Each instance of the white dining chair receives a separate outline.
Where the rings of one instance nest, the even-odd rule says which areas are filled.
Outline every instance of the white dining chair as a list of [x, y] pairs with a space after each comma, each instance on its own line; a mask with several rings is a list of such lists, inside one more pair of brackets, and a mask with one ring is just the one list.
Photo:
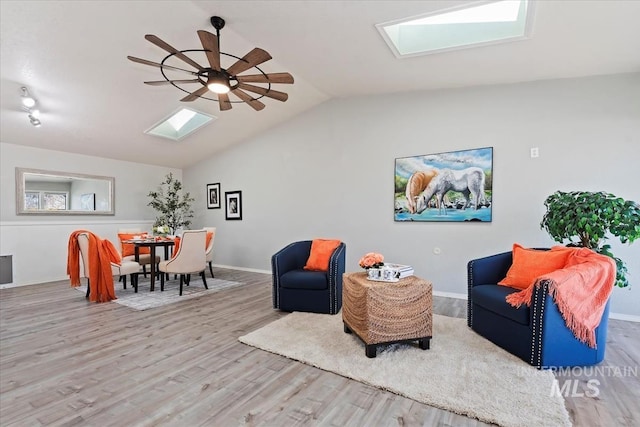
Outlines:
[[[208, 289], [204, 272], [206, 267], [205, 242], [206, 244], [206, 230], [187, 230], [183, 232], [177, 253], [171, 259], [160, 262], [158, 267], [161, 273], [180, 274], [180, 286], [179, 295], [183, 294], [183, 283], [189, 284], [190, 275], [194, 273], [199, 273], [202, 278], [205, 289]], [[160, 274], [161, 282], [161, 291], [164, 291], [165, 274]]]
[[[136, 294], [138, 290], [138, 276], [140, 269], [140, 264], [134, 261], [128, 261], [122, 260], [120, 265], [111, 262], [111, 271], [113, 276], [118, 276], [122, 278], [123, 285], [123, 289], [126, 289], [127, 285], [127, 275], [130, 275], [131, 283], [134, 287]], [[87, 291], [86, 296], [88, 297], [90, 293], [90, 284], [89, 279], [90, 275], [89, 258], [89, 237], [87, 233], [79, 233], [77, 237], [78, 245], [83, 265], [83, 277], [87, 278]]]
[[216, 227], [206, 227], [202, 228], [208, 233], [212, 233], [211, 238], [207, 245], [205, 253], [206, 255], [206, 262], [208, 265], [209, 270], [212, 278], [214, 278], [214, 275], [212, 267], [213, 251], [214, 242], [216, 231]]

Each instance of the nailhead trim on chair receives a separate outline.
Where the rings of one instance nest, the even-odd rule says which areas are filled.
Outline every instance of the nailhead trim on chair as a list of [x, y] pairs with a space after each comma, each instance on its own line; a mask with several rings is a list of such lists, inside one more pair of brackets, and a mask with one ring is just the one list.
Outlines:
[[272, 268], [273, 274], [272, 272], [274, 286], [273, 293], [273, 302], [274, 308], [280, 308], [280, 295], [279, 291], [280, 283], [279, 277], [280, 277], [278, 266], [279, 265], [278, 261], [278, 257], [283, 251], [299, 242], [293, 242], [288, 245], [276, 253], [273, 258]]
[[544, 316], [544, 312], [546, 300], [546, 296], [548, 291], [548, 281], [540, 281], [540, 287], [534, 290], [534, 293], [532, 305], [532, 338], [531, 349], [530, 364], [540, 369], [542, 365], [542, 338], [543, 333], [542, 322]]
[[467, 309], [467, 323], [470, 328], [473, 324], [473, 319], [472, 304], [471, 297], [473, 285], [473, 266], [474, 262], [470, 261], [468, 264], [468, 286]]
[[345, 246], [341, 243], [338, 249], [331, 255], [329, 266], [330, 264], [331, 270], [329, 276], [329, 282], [330, 314], [336, 314], [338, 311], [338, 305], [337, 296], [335, 290], [338, 278], [337, 271], [337, 260], [339, 256], [344, 250]]

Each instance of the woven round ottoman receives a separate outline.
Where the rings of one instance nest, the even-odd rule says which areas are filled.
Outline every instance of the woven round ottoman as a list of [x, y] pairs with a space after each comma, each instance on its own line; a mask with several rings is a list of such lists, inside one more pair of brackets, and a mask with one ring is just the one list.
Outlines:
[[381, 282], [368, 280], [365, 272], [343, 273], [343, 302], [342, 313], [345, 333], [354, 333], [365, 343], [365, 353], [367, 357], [372, 358], [376, 356], [377, 346], [403, 342], [417, 341], [420, 348], [424, 350], [428, 349], [432, 335], [432, 283], [412, 275], [397, 282]]

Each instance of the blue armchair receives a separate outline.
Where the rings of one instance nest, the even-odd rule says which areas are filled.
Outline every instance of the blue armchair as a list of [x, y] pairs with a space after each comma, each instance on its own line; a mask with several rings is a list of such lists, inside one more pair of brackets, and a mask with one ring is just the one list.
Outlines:
[[285, 311], [296, 311], [335, 314], [340, 311], [342, 304], [342, 277], [345, 270], [345, 258], [346, 246], [343, 242], [336, 248], [330, 258], [328, 271], [311, 271], [303, 269], [310, 254], [312, 240], [293, 242], [272, 256], [273, 292], [273, 308]]
[[496, 284], [504, 278], [512, 263], [512, 251], [473, 260], [468, 263], [468, 310], [467, 317], [468, 325], [476, 332], [511, 353], [521, 358], [530, 364], [539, 368], [594, 365], [604, 360], [609, 308], [608, 300], [600, 324], [596, 330], [596, 349], [592, 348], [576, 339], [571, 330], [567, 328], [557, 306], [548, 292], [548, 285], [543, 283], [533, 294], [531, 306], [513, 307], [504, 300], [506, 296], [519, 290]]

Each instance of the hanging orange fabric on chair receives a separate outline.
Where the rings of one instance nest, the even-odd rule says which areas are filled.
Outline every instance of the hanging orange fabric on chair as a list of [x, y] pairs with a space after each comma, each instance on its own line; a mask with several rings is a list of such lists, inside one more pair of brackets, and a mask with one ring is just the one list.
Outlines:
[[121, 262], [119, 254], [113, 245], [109, 240], [103, 240], [90, 231], [84, 230], [76, 230], [70, 234], [68, 245], [67, 273], [70, 277], [71, 286], [76, 287], [80, 285], [80, 250], [77, 238], [78, 234], [86, 233], [89, 241], [89, 273], [90, 293], [89, 300], [92, 302], [106, 302], [117, 298], [115, 292], [113, 278], [111, 268], [111, 261], [118, 264]]

